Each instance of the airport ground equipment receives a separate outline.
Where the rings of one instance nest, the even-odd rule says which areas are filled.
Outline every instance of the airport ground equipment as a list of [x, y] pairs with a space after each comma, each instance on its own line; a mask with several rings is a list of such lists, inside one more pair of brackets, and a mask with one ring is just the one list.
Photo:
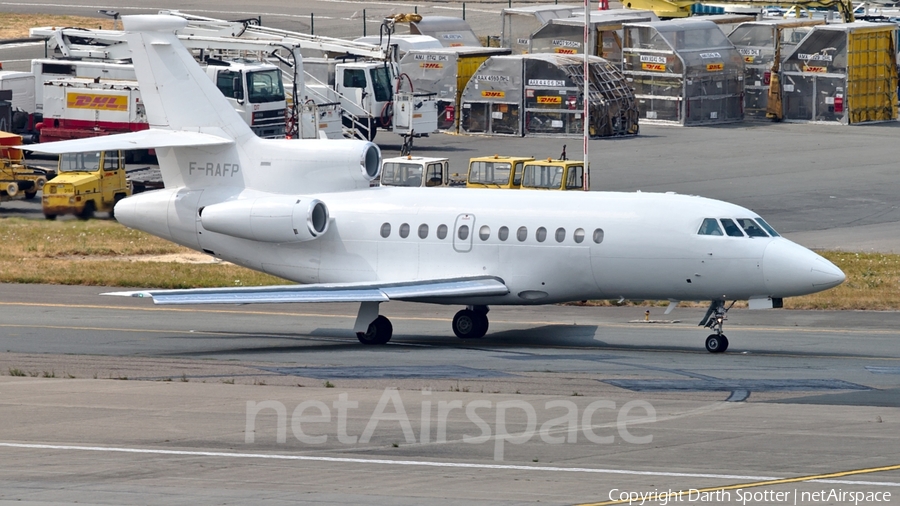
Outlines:
[[61, 215], [73, 214], [82, 219], [91, 219], [95, 212], [108, 212], [112, 217], [115, 204], [133, 193], [131, 182], [127, 179], [123, 152], [119, 151], [93, 151], [91, 152], [69, 153], [60, 155], [57, 177], [49, 183], [44, 185], [42, 199], [43, 212], [46, 218], [52, 220]]
[[687, 126], [738, 122], [743, 120], [743, 102], [744, 72], [742, 56], [717, 25], [709, 21], [694, 18], [688, 19], [626, 24], [624, 28], [623, 71], [633, 86], [642, 122]]
[[784, 57], [780, 74], [780, 90], [783, 101], [783, 120], [791, 122], [812, 122], [842, 124], [857, 124], [873, 122], [896, 121], [898, 117], [897, 96], [898, 79], [896, 58], [897, 28], [896, 23], [855, 22], [814, 26], [811, 32]]
[[543, 160], [536, 160], [525, 163], [521, 183], [521, 189], [550, 190], [584, 190], [584, 162], [571, 160], [556, 160], [550, 158]]
[[744, 113], [746, 119], [760, 120], [765, 119], [783, 119], [779, 74], [782, 57], [790, 52], [814, 27], [825, 23], [825, 19], [765, 19], [739, 24], [728, 36], [744, 59]]
[[[514, 55], [493, 56], [483, 63], [468, 82], [462, 94], [461, 102], [460, 133], [483, 135], [582, 137], [584, 132], [582, 99], [584, 88], [584, 55], [540, 54]], [[589, 56], [589, 135], [593, 138], [636, 135], [638, 131], [638, 109], [631, 85], [618, 67], [599, 57]]]
[[15, 146], [21, 146], [23, 137], [11, 133], [0, 131], [0, 203], [11, 200], [22, 199], [29, 200], [34, 198], [52, 175], [45, 169], [29, 166], [25, 164], [23, 152]]
[[464, 186], [466, 181], [457, 174], [450, 174], [448, 158], [423, 157], [409, 155], [399, 157], [383, 159], [380, 180], [380, 186], [428, 187], [447, 186]]
[[493, 56], [510, 54], [509, 48], [491, 48], [464, 46], [433, 49], [411, 50], [404, 55], [400, 61], [401, 72], [408, 76], [415, 89], [425, 92], [434, 93], [437, 101], [438, 128], [443, 131], [458, 132], [462, 93], [467, 83], [484, 61]]
[[[622, 59], [622, 23], [658, 21], [658, 17], [651, 11], [643, 11], [631, 9], [604, 10], [590, 11], [589, 28], [588, 54], [601, 57], [620, 66]], [[585, 19], [582, 15], [573, 17], [552, 19], [538, 29], [530, 36], [529, 53], [584, 54], [584, 25]]]
[[501, 12], [501, 27], [500, 46], [511, 49], [514, 54], [526, 54], [530, 51], [531, 35], [552, 19], [565, 18], [571, 17], [584, 10], [582, 5], [564, 5], [546, 4], [504, 8]]
[[[830, 9], [835, 10], [843, 21], [848, 23], [854, 21], [854, 7], [850, 0], [793, 0], [783, 1], [753, 0], [717, 0], [709, 4], [725, 6], [739, 6], [745, 8], [753, 8], [755, 12], [762, 13], [768, 8], [775, 7], [781, 7], [795, 9]], [[622, 5], [627, 8], [653, 11], [661, 18], [684, 18], [692, 15], [692, 6], [698, 2], [690, 0], [625, 0]]]
[[470, 158], [466, 184], [466, 188], [497, 188], [516, 189], [521, 186], [523, 169], [526, 162], [533, 161], [534, 157], [493, 155], [489, 156]]
[[[400, 73], [396, 46], [390, 43], [395, 23], [407, 18], [402, 16], [385, 19], [382, 25], [380, 43], [375, 45], [266, 27], [254, 19], [232, 22], [192, 15], [175, 11], [161, 11], [161, 13], [182, 17], [189, 22], [183, 33], [191, 32], [195, 37], [210, 36], [231, 36], [243, 41], [255, 40], [283, 46], [284, 51], [276, 51], [269, 56], [270, 61], [276, 60], [293, 68], [294, 103], [314, 105], [318, 107], [339, 104], [345, 135], [371, 140], [379, 129], [387, 130], [402, 136], [407, 144], [412, 144], [408, 139], [424, 136], [437, 132], [437, 109], [433, 94], [421, 93], [410, 87], [408, 79]], [[299, 53], [303, 58], [283, 56], [283, 52]]]

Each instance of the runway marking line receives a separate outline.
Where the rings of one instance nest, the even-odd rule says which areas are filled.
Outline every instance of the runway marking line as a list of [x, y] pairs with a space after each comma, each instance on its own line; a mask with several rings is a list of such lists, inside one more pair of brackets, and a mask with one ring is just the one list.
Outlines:
[[[855, 475], [889, 471], [900, 470], [900, 464], [887, 466], [859, 469], [822, 474], [788, 478], [772, 479], [718, 487], [711, 487], [700, 489], [686, 489], [699, 493], [762, 487], [776, 485], [803, 482], [834, 483], [828, 479]], [[606, 506], [633, 503], [634, 499], [624, 499], [600, 502], [579, 504], [578, 506]], [[678, 500], [683, 500], [682, 496], [686, 493], [684, 489], [674, 492], [660, 494], [656, 501], [678, 497]], [[837, 483], [856, 484], [878, 484], [878, 482], [861, 482], [857, 483], [842, 481]], [[887, 487], [895, 484], [884, 483]]]
[[[809, 481], [832, 476], [836, 477], [873, 472], [900, 469], [900, 465], [851, 471], [799, 478], [780, 478], [752, 476], [625, 470], [620, 469], [576, 468], [506, 464], [492, 464], [376, 459], [295, 455], [177, 450], [142, 448], [87, 446], [49, 444], [0, 442], [0, 447], [24, 449], [104, 452], [116, 453], [200, 457], [211, 457], [321, 462], [366, 464], [452, 468], [552, 472], [559, 472], [645, 476], [759, 480], [743, 487], [802, 481]], [[900, 487], [900, 483], [886, 482], [875, 482], [880, 485]], [[844, 484], [875, 484], [871, 482], [861, 482], [845, 481]], [[593, 506], [604, 504], [622, 504], [620, 502], [592, 503]], [[718, 490], [724, 487], [718, 487], [707, 490]], [[818, 482], [829, 483], [827, 479]]]

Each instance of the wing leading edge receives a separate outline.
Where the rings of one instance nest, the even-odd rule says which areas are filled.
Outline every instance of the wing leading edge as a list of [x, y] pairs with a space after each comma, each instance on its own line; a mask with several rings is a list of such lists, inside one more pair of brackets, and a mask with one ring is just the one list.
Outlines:
[[155, 304], [165, 305], [213, 304], [294, 303], [330, 302], [385, 302], [391, 300], [415, 300], [457, 297], [499, 296], [508, 294], [509, 290], [500, 278], [487, 276], [476, 277], [426, 280], [391, 283], [359, 283], [337, 284], [289, 285], [259, 287], [217, 288], [173, 290], [152, 290], [112, 292], [101, 294], [152, 298]]
[[209, 146], [230, 144], [235, 142], [231, 139], [201, 132], [154, 129], [149, 129], [136, 132], [54, 142], [43, 144], [36, 144], [20, 146], [21, 149], [46, 154], [58, 154], [110, 150], [153, 149], [171, 147]]

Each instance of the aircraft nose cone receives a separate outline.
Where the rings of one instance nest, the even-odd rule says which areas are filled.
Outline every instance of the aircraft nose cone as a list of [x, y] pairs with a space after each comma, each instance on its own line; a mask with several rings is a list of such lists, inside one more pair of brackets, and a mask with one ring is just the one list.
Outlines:
[[815, 253], [786, 239], [772, 240], [763, 255], [763, 271], [766, 286], [773, 297], [784, 297], [811, 294], [831, 288], [840, 284], [845, 280], [845, 275], [839, 268], [829, 261]]

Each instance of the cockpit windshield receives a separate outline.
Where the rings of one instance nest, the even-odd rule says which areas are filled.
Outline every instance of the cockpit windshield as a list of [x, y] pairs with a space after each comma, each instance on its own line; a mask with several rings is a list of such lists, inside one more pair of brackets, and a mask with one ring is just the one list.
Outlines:
[[747, 218], [742, 219], [737, 220], [749, 237], [768, 237], [768, 235], [754, 220]]
[[714, 218], [705, 218], [701, 224], [697, 235], [717, 236], [744, 237], [746, 232], [746, 237], [780, 237], [780, 235], [767, 223], [761, 218], [742, 218], [738, 219], [722, 218], [718, 219]]

